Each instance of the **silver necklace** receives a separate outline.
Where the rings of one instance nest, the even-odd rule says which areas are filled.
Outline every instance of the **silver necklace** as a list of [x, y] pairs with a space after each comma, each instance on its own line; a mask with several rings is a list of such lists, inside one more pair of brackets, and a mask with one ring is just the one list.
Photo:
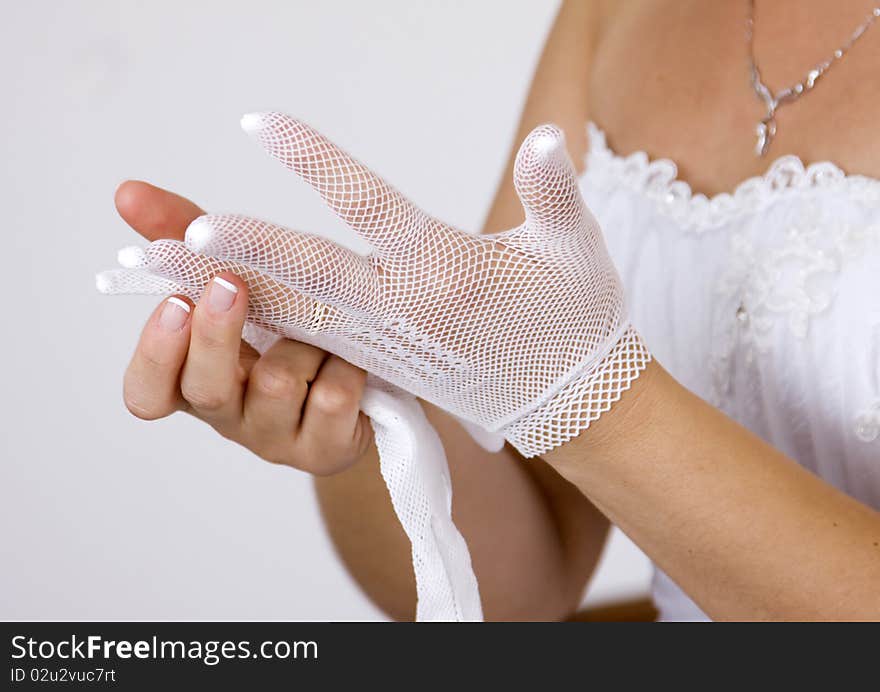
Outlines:
[[757, 140], [755, 150], [757, 156], [765, 156], [777, 129], [775, 116], [777, 109], [783, 105], [793, 102], [812, 89], [829, 68], [842, 58], [854, 44], [880, 16], [880, 6], [874, 8], [865, 21], [861, 23], [846, 43], [835, 51], [832, 57], [817, 65], [805, 75], [804, 80], [774, 94], [762, 81], [754, 53], [754, 0], [750, 0], [747, 24], [747, 37], [749, 48], [751, 83], [755, 92], [766, 108], [766, 114], [756, 127]]

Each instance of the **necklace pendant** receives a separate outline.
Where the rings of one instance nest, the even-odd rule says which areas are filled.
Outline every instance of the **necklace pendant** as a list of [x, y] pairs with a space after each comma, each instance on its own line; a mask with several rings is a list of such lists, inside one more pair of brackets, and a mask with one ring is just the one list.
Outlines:
[[880, 17], [880, 6], [875, 5], [868, 17], [859, 25], [847, 41], [842, 45], [827, 59], [809, 71], [804, 79], [788, 88], [778, 92], [774, 95], [762, 80], [760, 71], [755, 56], [754, 36], [755, 30], [755, 0], [749, 0], [746, 37], [749, 49], [751, 87], [766, 108], [766, 115], [755, 128], [756, 139], [755, 154], [759, 157], [765, 156], [776, 133], [775, 111], [778, 107], [793, 102], [813, 89], [818, 81], [828, 70], [845, 56], [853, 46]]
[[767, 115], [756, 127], [756, 133], [757, 139], [755, 149], [756, 156], [762, 157], [766, 155], [773, 138], [776, 133], [776, 123], [773, 115]]

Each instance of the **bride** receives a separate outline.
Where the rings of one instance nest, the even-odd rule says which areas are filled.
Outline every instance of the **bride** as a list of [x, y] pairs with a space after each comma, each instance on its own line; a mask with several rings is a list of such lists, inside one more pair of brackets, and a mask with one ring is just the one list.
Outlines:
[[[575, 612], [612, 522], [625, 531], [655, 562], [654, 598], [662, 619], [880, 619], [880, 233], [880, 82], [880, 5], [860, 0], [705, 3], [698, 0], [570, 0], [562, 5], [542, 55], [520, 123], [518, 143], [539, 123], [555, 122], [565, 134], [581, 193], [601, 228], [627, 297], [630, 318], [655, 357], [620, 399], [582, 434], [525, 462], [512, 447], [487, 453], [442, 409], [423, 403], [447, 450], [454, 491], [456, 523], [468, 542], [487, 619], [562, 619]], [[408, 545], [387, 497], [368, 420], [359, 410], [365, 371], [312, 345], [284, 339], [260, 357], [239, 339], [248, 308], [248, 284], [232, 272], [222, 272], [195, 305], [180, 295], [163, 301], [147, 323], [125, 377], [125, 402], [133, 414], [150, 420], [184, 409], [269, 461], [312, 472], [328, 529], [348, 569], [374, 601], [394, 618], [412, 618], [416, 601]], [[202, 212], [193, 202], [145, 183], [129, 181], [116, 192], [119, 214], [146, 238], [179, 237]], [[520, 225], [523, 211], [513, 185], [513, 154], [483, 231], [491, 233]]]

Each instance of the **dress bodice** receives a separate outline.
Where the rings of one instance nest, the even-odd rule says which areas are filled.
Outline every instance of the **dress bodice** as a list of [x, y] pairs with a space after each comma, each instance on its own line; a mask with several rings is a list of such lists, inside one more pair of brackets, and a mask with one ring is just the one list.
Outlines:
[[[880, 180], [848, 174], [828, 161], [807, 166], [796, 156], [783, 156], [771, 164], [764, 175], [746, 180], [733, 191], [709, 197], [693, 193], [670, 160], [651, 160], [642, 152], [620, 157], [608, 146], [604, 132], [590, 123], [586, 169], [580, 180], [585, 199], [604, 231], [610, 252], [626, 288], [631, 319], [661, 364], [685, 386], [830, 483], [865, 504], [880, 509]], [[654, 596], [663, 619], [706, 618], [669, 578], [657, 569], [654, 580]]]

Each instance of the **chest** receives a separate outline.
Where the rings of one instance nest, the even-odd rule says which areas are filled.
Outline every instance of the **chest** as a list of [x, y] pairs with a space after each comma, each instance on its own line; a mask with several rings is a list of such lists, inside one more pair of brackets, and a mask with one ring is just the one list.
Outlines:
[[[594, 61], [590, 86], [590, 116], [607, 130], [611, 145], [620, 152], [644, 150], [652, 157], [672, 157], [679, 165], [679, 176], [689, 182], [695, 191], [711, 194], [734, 189], [739, 181], [763, 173], [770, 161], [786, 153], [796, 154], [805, 161], [831, 160], [850, 173], [880, 177], [880, 139], [877, 127], [880, 117], [880, 20], [870, 27], [841, 61], [834, 65], [811, 92], [777, 111], [778, 132], [765, 159], [755, 156], [756, 126], [766, 111], [750, 84], [749, 48], [746, 33], [749, 5], [746, 1], [715, 3], [686, 0], [636, 0], [618, 4], [605, 21]], [[857, 0], [836, 3], [780, 0], [756, 3], [754, 50], [764, 80], [774, 92], [802, 80], [809, 70], [832, 55], [867, 17], [876, 3]]]

